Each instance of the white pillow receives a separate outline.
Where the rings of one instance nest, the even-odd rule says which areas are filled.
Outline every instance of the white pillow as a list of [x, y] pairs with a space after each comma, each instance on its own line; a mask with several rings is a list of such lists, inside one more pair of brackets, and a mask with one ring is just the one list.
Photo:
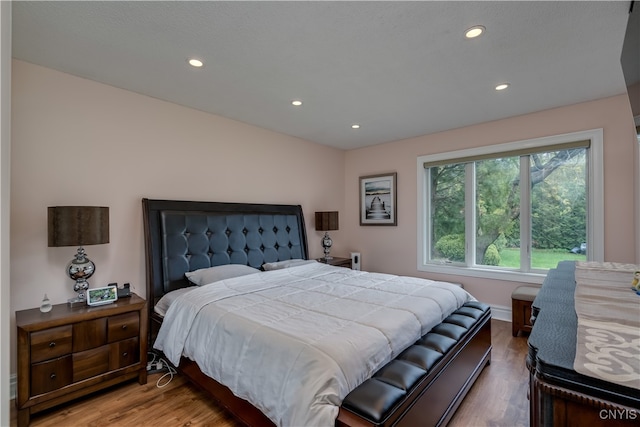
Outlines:
[[240, 264], [226, 264], [197, 270], [190, 272], [186, 272], [185, 275], [188, 279], [188, 280], [196, 285], [201, 286], [218, 281], [260, 272], [259, 270], [249, 266]]
[[197, 289], [197, 286], [190, 286], [192, 287], [181, 288], [170, 292], [164, 295], [158, 302], [154, 307], [154, 311], [158, 314], [164, 317], [169, 307], [173, 302], [177, 298], [183, 294], [193, 289]]
[[317, 262], [314, 260], [292, 259], [287, 260], [276, 262], [263, 264], [262, 268], [266, 271], [276, 270], [298, 266]]

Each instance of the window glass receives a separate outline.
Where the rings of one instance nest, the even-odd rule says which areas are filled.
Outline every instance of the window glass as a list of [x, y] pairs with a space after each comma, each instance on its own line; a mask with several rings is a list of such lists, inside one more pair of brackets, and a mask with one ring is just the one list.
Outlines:
[[430, 167], [430, 191], [431, 197], [430, 204], [432, 211], [430, 217], [431, 231], [431, 252], [430, 257], [432, 261], [441, 262], [465, 262], [465, 164], [452, 164], [443, 166]]
[[579, 260], [586, 260], [587, 240], [587, 195], [586, 148], [574, 149], [534, 154], [530, 156], [531, 208], [531, 268], [536, 269], [547, 269], [556, 267], [559, 258]]
[[520, 157], [506, 157], [475, 162], [476, 172], [476, 196], [475, 200], [476, 212], [475, 258], [477, 265], [497, 266], [520, 269]]

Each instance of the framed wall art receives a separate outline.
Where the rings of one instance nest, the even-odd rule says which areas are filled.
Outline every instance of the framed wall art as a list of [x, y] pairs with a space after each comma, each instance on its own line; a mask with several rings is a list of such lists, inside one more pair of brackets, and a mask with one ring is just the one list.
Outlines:
[[397, 172], [384, 174], [372, 175], [360, 177], [360, 225], [384, 225], [397, 226], [397, 203], [396, 190]]

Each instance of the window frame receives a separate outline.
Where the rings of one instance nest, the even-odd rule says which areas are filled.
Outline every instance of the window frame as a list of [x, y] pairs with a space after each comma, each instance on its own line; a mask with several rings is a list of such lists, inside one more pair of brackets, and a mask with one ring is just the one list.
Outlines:
[[[604, 187], [603, 164], [603, 128], [595, 129], [537, 138], [422, 156], [417, 157], [417, 270], [426, 272], [478, 277], [492, 279], [531, 283], [542, 283], [546, 274], [546, 270], [518, 271], [496, 267], [470, 265], [469, 255], [465, 263], [457, 264], [441, 264], [427, 261], [430, 251], [430, 230], [431, 222], [428, 216], [430, 200], [428, 176], [428, 171], [424, 166], [425, 162], [450, 162], [456, 159], [475, 156], [494, 155], [499, 158], [501, 153], [524, 149], [533, 149], [572, 143], [576, 141], [590, 140], [590, 146], [587, 152], [587, 168], [588, 172], [587, 189], [587, 259], [591, 261], [604, 261]], [[525, 223], [530, 233], [531, 223], [528, 210], [523, 218], [521, 212], [521, 228]], [[467, 188], [470, 180], [475, 185], [475, 177], [467, 177]], [[528, 252], [521, 256], [529, 256], [528, 246], [520, 249]], [[470, 250], [467, 244], [466, 251], [468, 256]], [[523, 176], [521, 167], [521, 179], [529, 179]], [[475, 228], [466, 232], [475, 232]], [[467, 229], [470, 224], [467, 219]], [[528, 190], [525, 196], [529, 197]]]

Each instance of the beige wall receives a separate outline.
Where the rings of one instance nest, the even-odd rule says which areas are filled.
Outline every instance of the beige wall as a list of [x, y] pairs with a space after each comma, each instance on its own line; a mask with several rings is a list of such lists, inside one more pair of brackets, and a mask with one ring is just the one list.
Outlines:
[[[314, 230], [313, 213], [317, 210], [342, 210], [344, 202], [344, 155], [342, 151], [273, 132], [19, 61], [13, 61], [11, 212], [11, 297], [12, 319], [14, 310], [38, 307], [45, 293], [55, 303], [61, 303], [73, 296], [72, 281], [64, 274], [64, 267], [73, 257], [76, 248], [47, 248], [47, 205], [102, 205], [110, 207], [110, 244], [85, 247], [89, 256], [96, 264], [96, 272], [90, 280], [91, 286], [103, 286], [110, 282], [130, 282], [138, 294], [145, 296], [145, 280], [141, 201], [143, 197], [173, 199], [243, 202], [301, 204], [305, 214], [311, 256], [322, 256], [321, 233]], [[341, 230], [331, 234], [335, 237], [335, 251], [341, 250]], [[12, 326], [12, 355], [15, 354], [15, 333]]]
[[[47, 248], [46, 206], [66, 204], [99, 204], [111, 207], [111, 243], [85, 248], [98, 267], [91, 286], [128, 281], [144, 296], [144, 275], [141, 197], [302, 204], [306, 215], [311, 256], [321, 256], [320, 233], [313, 230], [313, 212], [317, 210], [340, 210], [340, 230], [332, 233], [335, 255], [347, 255], [352, 251], [362, 251], [363, 269], [461, 282], [479, 299], [497, 306], [510, 307], [510, 294], [516, 283], [427, 274], [417, 271], [416, 158], [421, 155], [598, 128], [604, 128], [605, 216], [605, 258], [610, 261], [635, 262], [634, 222], [634, 136], [630, 108], [625, 95], [346, 152], [312, 143], [14, 60], [13, 65], [11, 227], [11, 311], [38, 306], [45, 292], [57, 304], [72, 296], [72, 284], [63, 271], [75, 248]], [[358, 219], [358, 176], [397, 171], [398, 175], [398, 227], [360, 227]], [[12, 338], [11, 354], [15, 354], [15, 337]]]
[[[597, 128], [604, 128], [605, 257], [606, 261], [635, 262], [635, 258], [634, 173], [634, 131], [630, 108], [626, 94], [604, 99], [449, 131], [346, 152], [345, 195], [348, 202], [345, 206], [345, 225], [350, 250], [359, 249], [362, 253], [363, 269], [368, 270], [435, 278], [463, 283], [465, 288], [481, 300], [497, 306], [510, 307], [510, 294], [515, 287], [522, 284], [458, 276], [428, 275], [417, 270], [417, 157], [423, 155], [528, 139]], [[358, 206], [359, 176], [394, 171], [398, 173], [398, 227], [359, 227]]]

